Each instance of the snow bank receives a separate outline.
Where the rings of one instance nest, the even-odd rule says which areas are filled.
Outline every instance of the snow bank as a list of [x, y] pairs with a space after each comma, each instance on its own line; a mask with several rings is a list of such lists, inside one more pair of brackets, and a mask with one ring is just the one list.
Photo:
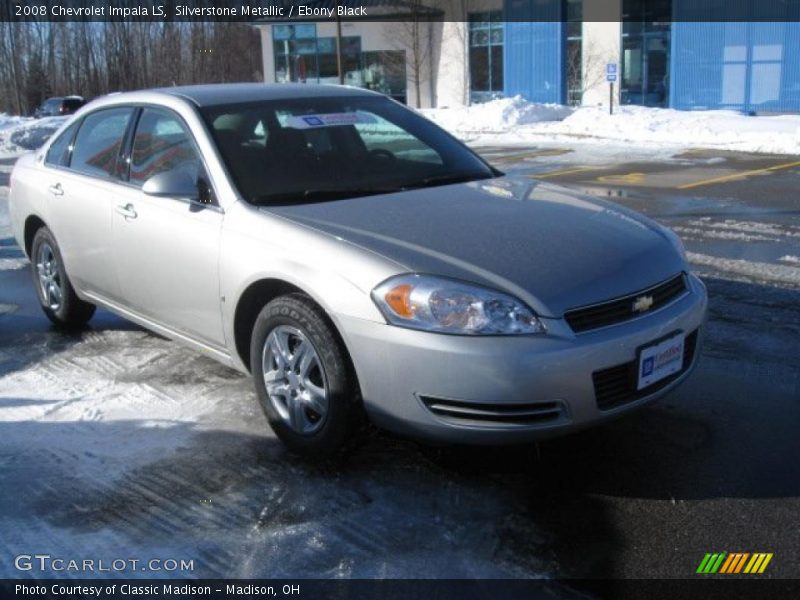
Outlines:
[[19, 117], [10, 117], [4, 114], [0, 114], [0, 159], [16, 157], [26, 152], [38, 149], [49, 139], [68, 117], [54, 117], [38, 119]]
[[565, 118], [573, 112], [572, 108], [556, 104], [540, 104], [528, 102], [520, 96], [495, 100], [482, 104], [477, 104], [467, 107], [432, 109], [424, 109], [420, 111], [425, 116], [451, 132], [458, 133], [504, 132], [516, 127], [547, 121], [557, 121]]
[[753, 117], [730, 111], [683, 111], [632, 106], [620, 107], [613, 116], [605, 109], [586, 107], [579, 109], [561, 123], [552, 127], [553, 131], [562, 134], [596, 137], [621, 141], [676, 144], [698, 147], [710, 147], [741, 151], [790, 154], [800, 152], [800, 116]]
[[23, 117], [12, 116], [5, 113], [0, 113], [0, 130], [15, 126], [30, 120], [29, 118]]
[[558, 105], [531, 103], [517, 96], [468, 107], [421, 110], [425, 116], [456, 135], [474, 143], [519, 144], [547, 139], [556, 140], [561, 137], [601, 143], [607, 141], [685, 147], [704, 147], [750, 152], [800, 154], [800, 116], [751, 117], [732, 111], [683, 111], [635, 106], [618, 107], [611, 116], [606, 108], [590, 107], [571, 108]]

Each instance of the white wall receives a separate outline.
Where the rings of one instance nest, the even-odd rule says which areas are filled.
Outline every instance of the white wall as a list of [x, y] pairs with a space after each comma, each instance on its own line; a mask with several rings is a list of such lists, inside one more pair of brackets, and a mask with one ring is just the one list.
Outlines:
[[[598, 105], [607, 106], [609, 102], [609, 86], [605, 74], [606, 63], [617, 63], [621, 68], [621, 42], [622, 26], [620, 21], [611, 22], [595, 20], [592, 18], [606, 18], [610, 14], [617, 14], [621, 16], [621, 0], [605, 0], [601, 3], [595, 3], [590, 0], [584, 0], [583, 46], [582, 46], [584, 90], [583, 105]], [[619, 104], [619, 85], [622, 73], [618, 73], [618, 77], [614, 87], [615, 104]], [[592, 11], [599, 11], [596, 15]]]
[[271, 26], [257, 26], [260, 32], [261, 44], [262, 66], [263, 79], [265, 83], [275, 83], [275, 74], [274, 55], [271, 32]]
[[437, 84], [436, 94], [437, 106], [442, 107], [462, 106], [469, 103], [469, 72], [468, 49], [468, 35], [467, 22], [443, 22], [440, 30], [439, 51], [436, 58]]

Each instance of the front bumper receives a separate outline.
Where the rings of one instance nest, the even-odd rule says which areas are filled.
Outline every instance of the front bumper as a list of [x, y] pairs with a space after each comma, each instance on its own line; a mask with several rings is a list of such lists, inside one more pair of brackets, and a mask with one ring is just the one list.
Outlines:
[[[689, 275], [689, 293], [669, 305], [633, 320], [575, 336], [560, 319], [548, 323], [554, 335], [483, 337], [455, 336], [416, 331], [343, 316], [337, 318], [355, 365], [367, 413], [376, 425], [410, 436], [452, 443], [488, 444], [515, 443], [541, 439], [576, 430], [638, 407], [670, 391], [688, 377], [699, 355], [707, 303], [706, 288], [696, 276]], [[613, 408], [601, 411], [596, 400], [592, 373], [636, 360], [636, 349], [677, 330], [689, 334], [698, 331], [694, 355], [679, 376], [652, 392]], [[497, 418], [472, 419], [474, 414], [504, 415]], [[453, 418], [461, 407], [468, 407], [464, 418]], [[435, 410], [442, 405], [448, 407], [446, 415]]]

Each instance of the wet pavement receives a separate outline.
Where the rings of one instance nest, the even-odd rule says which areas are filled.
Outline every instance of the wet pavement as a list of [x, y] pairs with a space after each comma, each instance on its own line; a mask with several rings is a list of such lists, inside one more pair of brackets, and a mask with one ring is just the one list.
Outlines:
[[[793, 282], [793, 264], [780, 258], [800, 255], [800, 212], [793, 193], [800, 188], [797, 169], [789, 168], [679, 191], [674, 188], [603, 182], [584, 170], [547, 179], [610, 197], [679, 230], [693, 256], [718, 259], [700, 266], [709, 289], [710, 312], [699, 366], [689, 381], [674, 393], [647, 408], [601, 427], [538, 445], [507, 448], [436, 448], [376, 432], [345, 461], [312, 465], [287, 454], [266, 427], [247, 378], [101, 310], [86, 332], [68, 337], [53, 330], [36, 306], [28, 272], [9, 262], [0, 274], [0, 575], [18, 576], [9, 557], [31, 551], [71, 557], [168, 557], [195, 561], [189, 576], [270, 577], [692, 577], [705, 552], [774, 552], [765, 577], [800, 577], [800, 462], [800, 291]], [[506, 160], [500, 167], [523, 175], [569, 169], [565, 154], [549, 154]], [[4, 198], [0, 187], [0, 259], [19, 261], [20, 252], [4, 227]], [[777, 267], [761, 278], [736, 261]], [[645, 172], [648, 166], [620, 164], [606, 174]], [[495, 156], [532, 152], [516, 149], [494, 149]], [[656, 172], [675, 167], [647, 163]]]

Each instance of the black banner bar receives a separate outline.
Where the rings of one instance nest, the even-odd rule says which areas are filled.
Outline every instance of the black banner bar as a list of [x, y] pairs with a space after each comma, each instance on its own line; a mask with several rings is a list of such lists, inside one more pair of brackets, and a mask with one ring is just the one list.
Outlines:
[[106, 579], [84, 580], [0, 580], [0, 598], [64, 600], [89, 599], [108, 600], [155, 599], [173, 598], [227, 600], [277, 598], [281, 599], [386, 600], [468, 600], [608, 599], [613, 600], [644, 599], [650, 600], [671, 599], [735, 600], [760, 597], [772, 600], [795, 599], [800, 596], [800, 580], [755, 579], [746, 576], [712, 577], [699, 576], [695, 579], [665, 580], [407, 580], [282, 580], [124, 580]]
[[[148, 22], [205, 21], [239, 22], [348, 21], [385, 21], [408, 20], [431, 21], [465, 21], [467, 14], [501, 10], [505, 21], [539, 22], [566, 21], [569, 17], [560, 0], [470, 0], [466, 2], [455, 0], [4, 0], [0, 5], [0, 22], [133, 21]], [[599, 22], [666, 22], [671, 21], [722, 22], [800, 22], [800, 0], [672, 0], [650, 4], [659, 7], [658, 11], [649, 10], [647, 3], [641, 3], [643, 9], [633, 14], [622, 14], [622, 2], [606, 0], [583, 0], [581, 20]]]

